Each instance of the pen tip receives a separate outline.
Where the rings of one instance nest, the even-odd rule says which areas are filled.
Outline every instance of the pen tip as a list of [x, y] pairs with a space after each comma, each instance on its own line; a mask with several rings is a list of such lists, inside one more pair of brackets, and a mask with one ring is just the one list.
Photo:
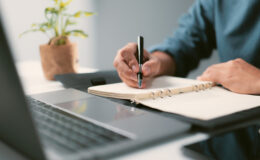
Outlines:
[[142, 84], [142, 83], [141, 79], [138, 83], [138, 87], [141, 88]]

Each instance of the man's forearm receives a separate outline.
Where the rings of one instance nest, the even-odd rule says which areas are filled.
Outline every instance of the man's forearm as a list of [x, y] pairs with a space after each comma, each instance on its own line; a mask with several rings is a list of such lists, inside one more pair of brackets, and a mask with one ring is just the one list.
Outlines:
[[176, 70], [176, 65], [175, 61], [171, 56], [166, 53], [160, 51], [156, 51], [152, 53], [152, 56], [154, 56], [159, 59], [160, 63], [160, 64], [159, 68], [160, 67], [159, 71], [158, 76], [161, 75], [174, 75]]

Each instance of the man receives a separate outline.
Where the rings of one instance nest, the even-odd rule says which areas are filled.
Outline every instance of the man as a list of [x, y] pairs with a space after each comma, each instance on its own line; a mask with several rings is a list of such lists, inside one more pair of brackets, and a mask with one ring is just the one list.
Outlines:
[[[145, 62], [142, 68], [144, 78], [142, 88], [146, 87], [148, 81], [153, 77], [163, 75], [187, 76], [188, 72], [198, 66], [200, 59], [209, 57], [214, 49], [218, 50], [219, 56], [222, 63], [216, 64], [209, 67], [206, 70], [198, 79], [215, 82], [234, 92], [245, 94], [260, 94], [260, 8], [260, 0], [197, 0], [190, 9], [188, 13], [181, 18], [179, 23], [179, 27], [176, 32], [162, 43], [152, 48], [149, 52], [145, 50], [144, 55]], [[137, 46], [135, 43], [130, 43], [119, 50], [114, 60], [114, 65], [117, 70], [119, 75], [123, 82], [132, 87], [138, 87], [137, 79], [138, 65], [136, 58]]]

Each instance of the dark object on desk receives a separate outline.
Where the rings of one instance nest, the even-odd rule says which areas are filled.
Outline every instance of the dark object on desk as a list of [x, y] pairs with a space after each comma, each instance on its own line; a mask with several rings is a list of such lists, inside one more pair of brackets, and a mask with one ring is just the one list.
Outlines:
[[116, 70], [109, 70], [105, 71], [101, 71], [90, 73], [73, 74], [69, 74], [55, 75], [55, 79], [58, 81], [59, 81], [67, 88], [73, 88], [84, 91], [86, 92], [87, 88], [91, 86], [107, 84], [121, 82], [121, 80], [118, 75]]
[[260, 158], [260, 122], [257, 124], [249, 125], [249, 126], [237, 129], [221, 134], [217, 135], [205, 140], [192, 144], [185, 146], [185, 148], [192, 151], [203, 155], [210, 159], [223, 160], [259, 160]]

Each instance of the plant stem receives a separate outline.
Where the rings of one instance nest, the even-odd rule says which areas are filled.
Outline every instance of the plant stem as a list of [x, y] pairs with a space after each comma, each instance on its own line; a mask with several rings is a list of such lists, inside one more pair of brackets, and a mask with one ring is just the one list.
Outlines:
[[63, 18], [63, 14], [59, 15], [61, 16], [60, 29], [61, 27], [61, 35], [65, 34], [64, 33], [64, 25]]
[[55, 29], [55, 36], [58, 37], [59, 35], [59, 21], [60, 13], [60, 9], [59, 11], [56, 18]]

